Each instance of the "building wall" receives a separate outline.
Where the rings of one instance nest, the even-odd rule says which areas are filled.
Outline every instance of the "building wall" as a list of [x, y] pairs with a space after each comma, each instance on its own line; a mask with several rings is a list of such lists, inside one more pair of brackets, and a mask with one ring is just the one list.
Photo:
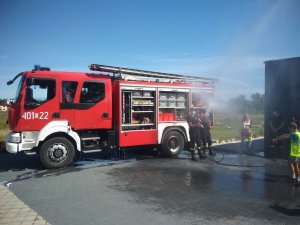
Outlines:
[[8, 109], [8, 107], [3, 105], [0, 105], [0, 111], [7, 111]]
[[288, 124], [292, 121], [292, 117], [295, 117], [298, 121], [298, 126], [300, 126], [300, 60], [300, 57], [292, 58], [278, 60], [266, 61], [265, 64], [265, 156], [276, 156], [280, 158], [287, 158], [289, 153], [289, 143], [287, 142], [283, 143], [283, 148], [276, 149], [272, 149], [271, 144], [271, 130], [269, 126], [269, 122], [274, 109], [278, 110], [282, 116], [285, 123], [284, 132], [288, 132]]

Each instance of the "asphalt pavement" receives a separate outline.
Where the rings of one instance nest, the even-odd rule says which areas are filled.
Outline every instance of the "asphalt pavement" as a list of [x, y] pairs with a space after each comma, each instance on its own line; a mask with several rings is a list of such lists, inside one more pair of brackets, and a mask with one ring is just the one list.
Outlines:
[[[192, 161], [188, 152], [184, 152], [177, 158], [162, 158], [139, 154], [129, 156], [124, 160], [102, 160], [95, 154], [86, 156], [80, 161], [66, 168], [54, 170], [45, 170], [36, 156], [0, 154], [0, 181], [2, 185], [0, 192], [1, 200], [4, 192], [8, 199], [0, 204], [0, 224], [47, 224], [58, 225], [81, 224], [147, 225], [162, 224], [166, 225], [191, 224], [299, 224], [300, 214], [300, 188], [288, 182], [289, 174], [286, 160], [280, 159], [265, 158], [260, 151], [240, 155], [234, 151], [235, 145], [229, 151], [227, 146], [215, 146], [217, 155], [204, 160]], [[7, 220], [7, 212], [2, 209], [8, 205], [21, 205], [22, 210], [30, 213], [32, 220], [22, 221]], [[16, 210], [14, 216], [9, 218], [18, 218]], [[9, 204], [14, 201], [19, 203]]]

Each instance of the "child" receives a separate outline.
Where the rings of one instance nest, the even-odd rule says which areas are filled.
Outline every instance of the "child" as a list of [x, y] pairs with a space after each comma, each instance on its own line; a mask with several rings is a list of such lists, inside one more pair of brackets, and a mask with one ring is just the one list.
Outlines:
[[247, 151], [250, 152], [252, 151], [252, 147], [251, 149], [252, 143], [252, 132], [250, 128], [251, 127], [246, 127], [244, 130], [244, 142], [246, 146]]
[[291, 140], [290, 155], [288, 160], [288, 164], [290, 169], [292, 173], [292, 177], [294, 181], [294, 183], [297, 187], [300, 183], [300, 176], [299, 165], [298, 165], [300, 158], [300, 133], [297, 129], [297, 124], [293, 122], [291, 122], [289, 126], [289, 129], [290, 133], [281, 135], [273, 139], [273, 143], [274, 142], [290, 139]]
[[244, 114], [242, 118], [241, 125], [241, 139], [240, 154], [242, 154], [245, 143], [246, 145], [247, 150], [249, 150], [251, 149], [252, 139], [251, 125], [251, 121], [248, 114]]

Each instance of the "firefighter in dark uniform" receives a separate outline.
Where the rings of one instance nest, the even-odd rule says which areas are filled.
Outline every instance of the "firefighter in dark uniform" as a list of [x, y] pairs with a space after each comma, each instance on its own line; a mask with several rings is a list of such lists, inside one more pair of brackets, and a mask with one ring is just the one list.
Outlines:
[[211, 130], [212, 124], [209, 118], [205, 116], [206, 112], [205, 110], [200, 110], [199, 113], [200, 125], [199, 130], [201, 138], [202, 144], [202, 148], [201, 150], [203, 154], [205, 154], [207, 148], [209, 151], [209, 155], [215, 155], [215, 154], [212, 149], [212, 145]]
[[[197, 148], [201, 148], [201, 140], [199, 130], [199, 119], [195, 109], [191, 109], [188, 117], [187, 120], [189, 126], [190, 144], [190, 150], [192, 158], [191, 159], [195, 161], [197, 161], [197, 159], [195, 157], [195, 144], [197, 144]], [[204, 156], [201, 152], [202, 151], [198, 150], [199, 154], [199, 158], [203, 160]]]

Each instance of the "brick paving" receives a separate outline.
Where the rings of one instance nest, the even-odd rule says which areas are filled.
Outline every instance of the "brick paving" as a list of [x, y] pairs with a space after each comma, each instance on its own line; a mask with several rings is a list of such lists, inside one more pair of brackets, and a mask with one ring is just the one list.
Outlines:
[[24, 203], [6, 187], [2, 185], [0, 185], [0, 225], [4, 224], [7, 225], [49, 225], [49, 223], [28, 206]]

